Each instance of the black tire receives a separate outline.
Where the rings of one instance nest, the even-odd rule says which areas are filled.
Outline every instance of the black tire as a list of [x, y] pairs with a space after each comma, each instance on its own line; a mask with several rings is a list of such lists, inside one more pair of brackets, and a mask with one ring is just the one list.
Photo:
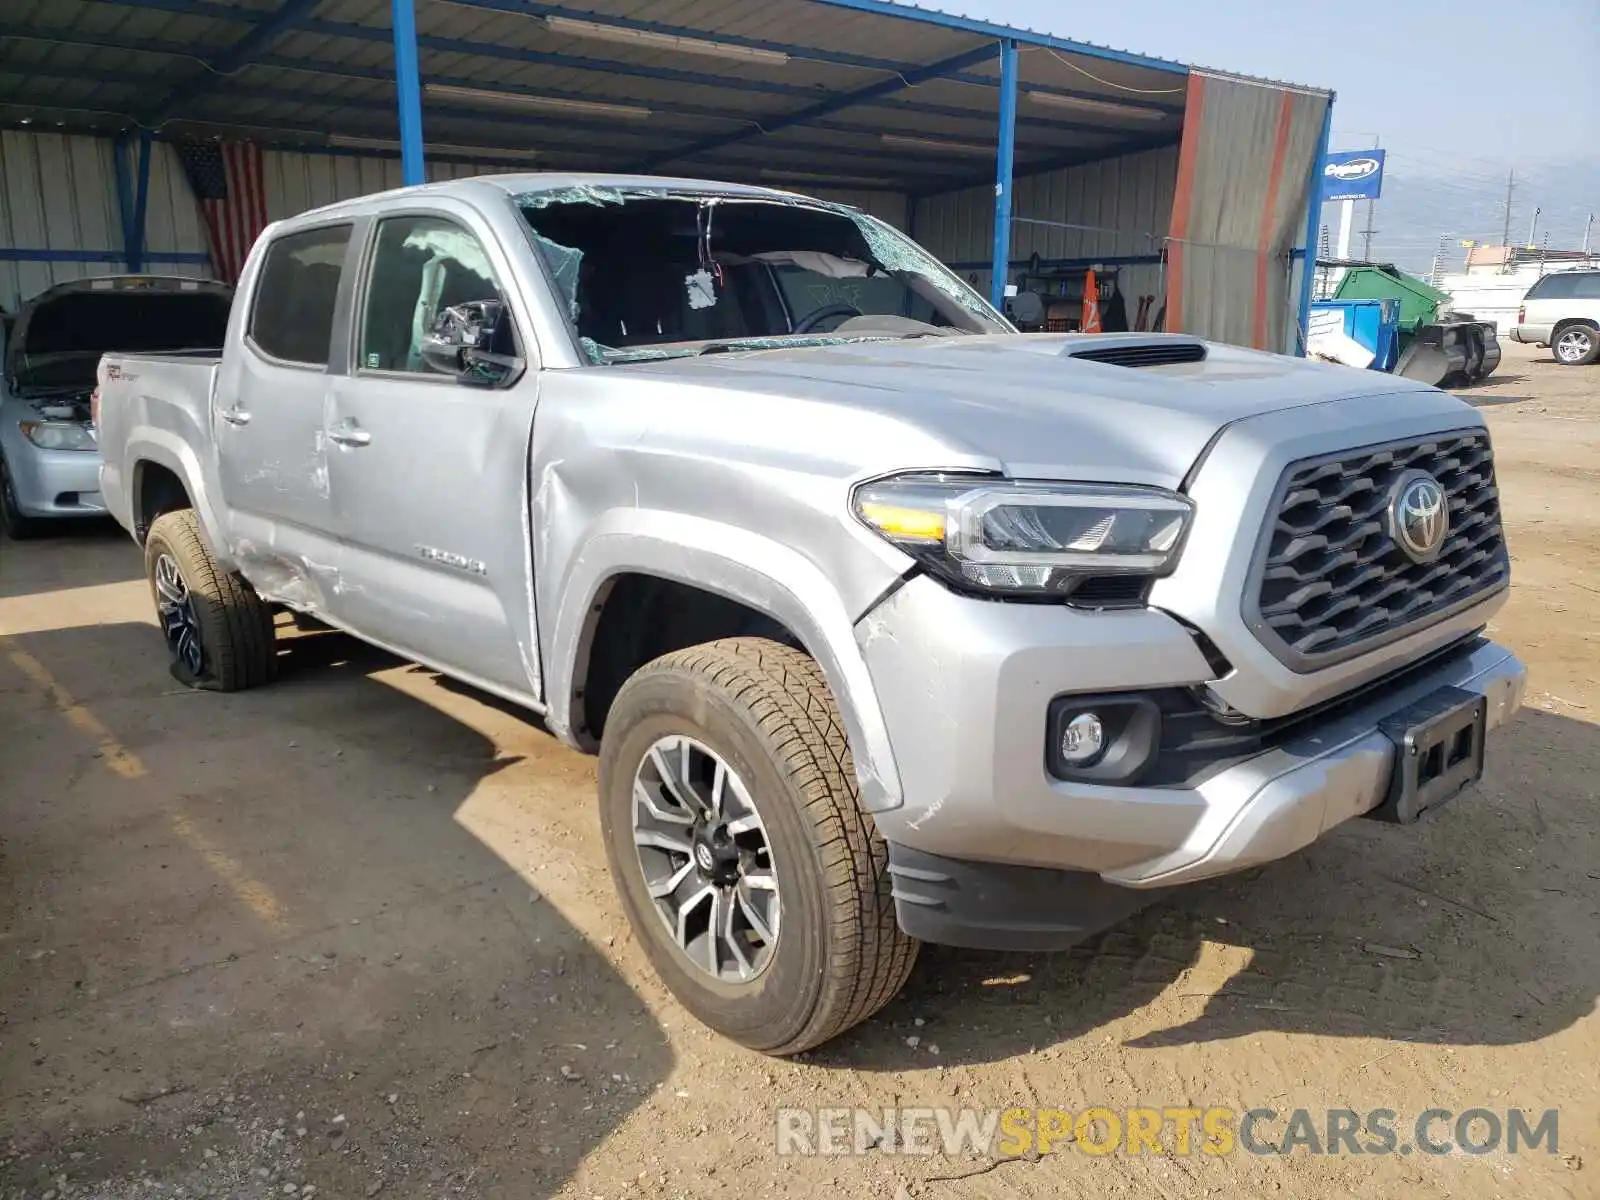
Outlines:
[[[919, 945], [896, 924], [885, 843], [859, 805], [853, 762], [835, 703], [818, 665], [804, 653], [767, 639], [746, 637], [711, 642], [669, 654], [648, 663], [627, 680], [610, 708], [601, 745], [599, 769], [600, 814], [610, 868], [633, 929], [661, 980], [699, 1021], [744, 1046], [773, 1055], [792, 1055], [820, 1045], [871, 1016], [897, 994], [911, 971]], [[691, 737], [717, 753], [746, 783], [769, 838], [782, 918], [766, 967], [748, 982], [725, 982], [693, 964], [657, 914], [633, 838], [634, 775], [653, 744], [672, 735]]]
[[23, 515], [18, 508], [9, 468], [4, 459], [0, 456], [0, 526], [8, 537], [14, 540], [23, 540], [39, 536], [43, 531], [43, 522]]
[[[222, 691], [236, 691], [269, 683], [277, 674], [274, 619], [270, 608], [240, 576], [219, 569], [202, 540], [197, 519], [190, 508], [163, 513], [151, 525], [145, 543], [145, 566], [163, 633], [167, 638], [173, 677], [186, 686]], [[171, 562], [180, 577], [194, 623], [186, 629], [193, 639], [173, 635], [157, 579], [163, 557]], [[197, 641], [198, 652], [189, 655]]]
[[1551, 340], [1552, 353], [1557, 363], [1567, 366], [1584, 366], [1595, 362], [1600, 356], [1600, 330], [1587, 322], [1571, 322], [1554, 330]]

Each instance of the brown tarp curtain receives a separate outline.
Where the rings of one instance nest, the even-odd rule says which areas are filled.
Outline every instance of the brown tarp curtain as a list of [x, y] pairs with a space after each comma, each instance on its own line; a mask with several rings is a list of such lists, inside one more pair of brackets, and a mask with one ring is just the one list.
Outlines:
[[1326, 94], [1287, 88], [1196, 70], [1189, 77], [1176, 191], [1168, 247], [1167, 328], [1237, 345], [1277, 351], [1293, 349], [1298, 297], [1291, 293], [1290, 251], [1304, 231], [1308, 191], [1329, 98]]

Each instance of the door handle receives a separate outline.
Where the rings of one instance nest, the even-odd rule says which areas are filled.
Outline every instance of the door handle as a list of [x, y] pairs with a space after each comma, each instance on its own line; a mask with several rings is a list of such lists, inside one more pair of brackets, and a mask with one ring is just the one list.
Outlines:
[[251, 418], [250, 413], [235, 405], [227, 409], [222, 410], [220, 415], [224, 421], [236, 426], [243, 426], [248, 424]]
[[348, 420], [328, 431], [330, 440], [340, 445], [350, 447], [360, 447], [368, 445], [371, 441], [371, 433], [357, 426], [354, 422]]

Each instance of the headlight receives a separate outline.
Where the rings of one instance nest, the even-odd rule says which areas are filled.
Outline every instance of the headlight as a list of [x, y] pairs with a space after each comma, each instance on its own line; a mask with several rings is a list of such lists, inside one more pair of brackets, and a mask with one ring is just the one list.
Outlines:
[[859, 485], [852, 495], [852, 508], [861, 521], [954, 585], [1019, 596], [1063, 596], [1091, 575], [1167, 575], [1175, 566], [1192, 511], [1191, 501], [1172, 492], [1134, 486], [1034, 483], [933, 475], [903, 475]]
[[41, 448], [51, 450], [92, 451], [98, 448], [95, 434], [91, 427], [79, 423], [48, 421], [25, 421], [20, 423], [21, 432], [32, 442]]

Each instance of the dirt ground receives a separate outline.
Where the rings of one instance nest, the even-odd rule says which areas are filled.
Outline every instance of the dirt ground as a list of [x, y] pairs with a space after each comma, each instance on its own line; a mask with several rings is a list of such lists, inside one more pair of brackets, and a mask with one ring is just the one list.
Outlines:
[[[703, 1030], [664, 994], [627, 931], [604, 870], [593, 798], [593, 766], [513, 711], [332, 633], [290, 640], [281, 685], [231, 697], [182, 691], [168, 677], [135, 547], [103, 529], [0, 550], [0, 1197], [693, 1197], [1381, 1197], [1600, 1197], [1600, 684], [1600, 367], [1577, 371], [1511, 346], [1496, 381], [1473, 392], [1495, 435], [1517, 582], [1494, 629], [1531, 667], [1530, 708], [1491, 744], [1486, 783], [1419, 827], [1353, 821], [1303, 854], [1243, 877], [1190, 888], [1072, 954], [1041, 956], [925, 949], [908, 988], [877, 1018], [821, 1051], [784, 1063], [742, 1051]], [[780, 1159], [774, 1152], [774, 1106], [1157, 1107], [1396, 1110], [1402, 1134], [1424, 1109], [1559, 1110], [1559, 1151], [1446, 1155], [1091, 1155], [1076, 1149], [1020, 1162], [897, 1155]]]

